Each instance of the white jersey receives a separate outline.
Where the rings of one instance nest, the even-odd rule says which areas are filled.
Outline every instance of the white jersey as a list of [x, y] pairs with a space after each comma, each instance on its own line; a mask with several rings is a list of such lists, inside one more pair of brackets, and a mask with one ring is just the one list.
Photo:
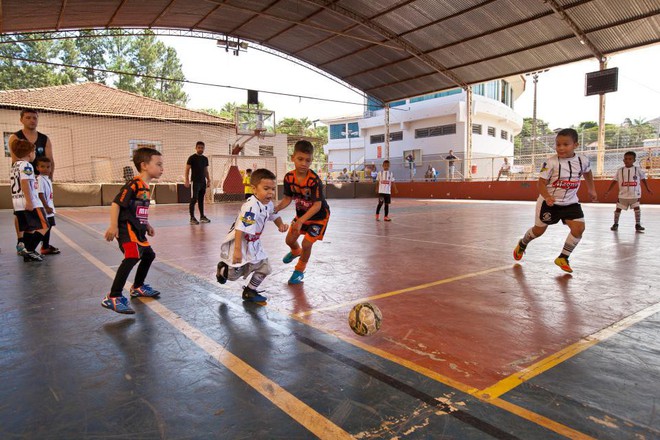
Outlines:
[[618, 181], [619, 189], [618, 199], [636, 199], [641, 198], [641, 181], [646, 178], [644, 172], [641, 167], [635, 166], [628, 168], [624, 166], [617, 170], [614, 180]]
[[26, 211], [26, 196], [23, 191], [21, 185], [21, 181], [27, 181], [31, 189], [31, 199], [33, 208], [44, 207], [38, 196], [38, 185], [32, 165], [26, 161], [20, 160], [12, 164], [10, 175], [10, 182], [12, 197], [14, 211]]
[[[267, 259], [267, 255], [264, 250], [261, 243], [260, 236], [265, 226], [267, 221], [273, 221], [281, 216], [274, 213], [274, 206], [272, 202], [264, 205], [258, 200], [256, 196], [251, 196], [242, 206], [239, 214], [235, 222], [226, 236], [221, 246], [221, 260], [231, 267], [239, 267], [249, 263], [255, 263]], [[243, 239], [241, 244], [242, 254], [242, 261], [236, 264], [232, 263], [233, 254], [235, 245], [235, 229], [244, 232]]]
[[379, 187], [378, 192], [380, 194], [391, 194], [391, 186], [395, 179], [391, 171], [387, 170], [388, 171], [383, 170], [378, 172], [377, 179], [379, 183]]
[[589, 159], [585, 156], [580, 154], [576, 154], [570, 158], [560, 158], [556, 155], [549, 157], [542, 167], [540, 171], [539, 177], [547, 180], [547, 189], [550, 195], [555, 198], [555, 204], [562, 206], [578, 203], [579, 201], [577, 194], [582, 176], [591, 171]]
[[52, 209], [52, 213], [47, 214], [47, 217], [53, 217], [55, 214], [55, 208], [53, 198], [53, 187], [49, 177], [44, 175], [37, 175], [38, 189], [38, 193], [43, 194], [46, 201], [49, 208]]

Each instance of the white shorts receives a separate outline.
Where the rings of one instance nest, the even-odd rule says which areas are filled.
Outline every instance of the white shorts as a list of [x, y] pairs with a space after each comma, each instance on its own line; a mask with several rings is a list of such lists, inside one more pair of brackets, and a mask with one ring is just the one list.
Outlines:
[[627, 199], [618, 199], [616, 207], [618, 209], [624, 210], [628, 210], [629, 208], [636, 209], [640, 207], [639, 199], [633, 198], [635, 199], [629, 199], [625, 198]]

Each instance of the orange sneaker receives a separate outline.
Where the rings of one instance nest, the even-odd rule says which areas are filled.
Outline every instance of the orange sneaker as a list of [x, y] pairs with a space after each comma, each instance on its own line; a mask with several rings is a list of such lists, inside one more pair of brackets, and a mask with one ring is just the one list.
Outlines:
[[379, 214], [376, 214], [375, 216], [375, 220], [378, 221], [380, 221], [380, 217]]
[[392, 221], [390, 220], [392, 219], [386, 216], [385, 218], [384, 216], [384, 221], [388, 222]]
[[514, 250], [513, 252], [513, 256], [514, 260], [518, 261], [522, 259], [525, 251], [525, 248], [521, 246], [521, 241], [519, 240], [518, 244]]
[[561, 257], [557, 257], [554, 262], [558, 266], [564, 271], [568, 273], [572, 273], [573, 271], [569, 264], [568, 259], [566, 258]]

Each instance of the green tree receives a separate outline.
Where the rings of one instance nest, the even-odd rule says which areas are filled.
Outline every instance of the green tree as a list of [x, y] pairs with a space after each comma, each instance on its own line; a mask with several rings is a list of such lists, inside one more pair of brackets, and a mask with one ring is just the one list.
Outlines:
[[162, 101], [179, 105], [185, 106], [188, 100], [188, 96], [183, 90], [183, 80], [185, 80], [181, 64], [175, 49], [170, 47], [166, 47], [162, 42], [161, 44], [164, 53], [160, 60], [158, 76], [164, 78], [171, 78], [181, 81], [175, 81], [159, 80], [159, 87], [157, 95], [157, 99]]
[[54, 69], [49, 65], [30, 62], [11, 58], [19, 58], [31, 60], [41, 60], [48, 61], [56, 59], [58, 54], [58, 49], [53, 41], [25, 41], [27, 36], [13, 36], [1, 35], [0, 40], [0, 89], [36, 88], [67, 83], [66, 75], [62, 75], [59, 69]]
[[98, 32], [91, 30], [81, 30], [78, 37], [75, 41], [75, 45], [80, 55], [82, 66], [84, 66], [83, 75], [89, 82], [95, 82], [105, 84], [108, 76], [107, 72], [101, 71], [98, 69], [106, 69], [107, 65], [107, 56], [111, 50], [113, 42], [111, 38], [98, 36]]

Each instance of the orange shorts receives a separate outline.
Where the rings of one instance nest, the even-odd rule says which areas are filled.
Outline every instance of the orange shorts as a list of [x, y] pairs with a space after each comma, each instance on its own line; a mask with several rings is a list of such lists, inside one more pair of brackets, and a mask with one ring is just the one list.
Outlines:
[[[329, 219], [329, 217], [321, 220], [310, 220], [304, 223], [301, 228], [300, 235], [304, 235], [304, 238], [311, 242], [314, 242], [318, 240], [323, 240], [324, 234], [326, 230]], [[297, 216], [292, 223], [298, 220]]]

